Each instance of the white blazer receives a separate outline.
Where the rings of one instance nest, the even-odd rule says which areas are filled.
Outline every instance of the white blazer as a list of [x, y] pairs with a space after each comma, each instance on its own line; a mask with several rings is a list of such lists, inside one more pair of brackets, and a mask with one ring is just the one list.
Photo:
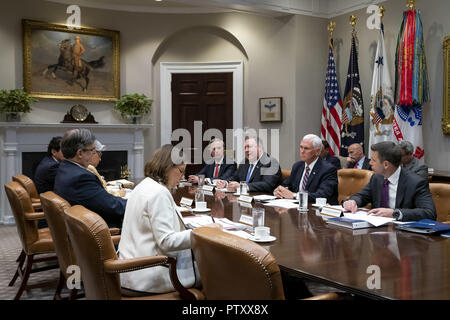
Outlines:
[[[147, 177], [132, 190], [127, 202], [118, 250], [119, 259], [126, 259], [156, 255], [165, 255], [177, 258], [177, 273], [181, 283], [188, 288], [194, 285], [195, 279], [199, 280], [199, 273], [194, 274], [190, 247], [190, 236], [191, 230], [186, 230], [176, 209], [176, 205], [170, 192], [165, 186]], [[169, 269], [164, 266], [159, 266], [120, 274], [121, 286], [130, 289], [155, 293], [161, 293], [174, 291], [169, 275]]]

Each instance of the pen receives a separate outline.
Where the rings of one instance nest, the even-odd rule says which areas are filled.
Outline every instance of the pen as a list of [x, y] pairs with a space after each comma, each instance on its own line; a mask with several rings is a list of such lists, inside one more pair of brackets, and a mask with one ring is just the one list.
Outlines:
[[211, 214], [211, 217], [214, 224], [215, 222], [215, 220], [213, 216]]

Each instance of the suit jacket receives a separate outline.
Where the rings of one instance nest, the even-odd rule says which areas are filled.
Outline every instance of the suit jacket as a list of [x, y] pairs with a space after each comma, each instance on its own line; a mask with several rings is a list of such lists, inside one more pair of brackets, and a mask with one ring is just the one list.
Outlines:
[[69, 161], [65, 160], [60, 163], [57, 174], [55, 179], [54, 192], [66, 200], [72, 205], [82, 205], [88, 209], [93, 211], [100, 215], [110, 227], [121, 227], [123, 217], [127, 200], [111, 195], [105, 190], [100, 181], [95, 175], [86, 169], [79, 166]]
[[[219, 175], [217, 179], [226, 180], [233, 175], [236, 170], [237, 166], [235, 162], [233, 160], [227, 159], [224, 158], [223, 162], [220, 167], [219, 170]], [[206, 179], [207, 178], [214, 179], [215, 163], [213, 159], [212, 163], [206, 165], [197, 175], [202, 174], [204, 174]]]
[[34, 177], [34, 181], [38, 194], [43, 193], [49, 191], [53, 191], [54, 187], [55, 178], [59, 165], [59, 163], [50, 156], [45, 156], [38, 165], [35, 172]]
[[[361, 169], [370, 170], [372, 170], [372, 168], [370, 164], [370, 159], [366, 157], [365, 156], [365, 160], [364, 158], [363, 164]], [[355, 164], [356, 163], [348, 163], [347, 166], [347, 168], [353, 168]]]
[[410, 172], [412, 172], [418, 175], [426, 180], [428, 180], [428, 167], [425, 165], [420, 163], [418, 159], [414, 157], [413, 158], [410, 163], [409, 163], [403, 167], [406, 170]]
[[339, 159], [335, 156], [330, 155], [328, 154], [325, 158], [321, 158], [324, 160], [330, 163], [334, 166], [335, 166], [337, 170], [341, 169], [341, 163]]
[[[266, 153], [263, 154], [253, 170], [253, 171], [248, 184], [250, 192], [261, 192], [268, 193], [272, 194], [274, 190], [281, 180], [281, 169], [277, 160]], [[250, 166], [248, 159], [245, 159], [245, 162], [239, 165], [239, 168], [235, 172], [227, 181], [246, 181], [248, 170]]]
[[[330, 204], [338, 204], [338, 186], [337, 169], [331, 164], [319, 157], [310, 174], [306, 185], [306, 189], [308, 192], [309, 201], [315, 202], [315, 198], [326, 198]], [[291, 175], [283, 181], [282, 186], [288, 187], [290, 191], [295, 193], [299, 191], [299, 186], [305, 167], [305, 162], [301, 161], [294, 163], [294, 164], [291, 170]]]
[[[395, 209], [399, 209], [402, 213], [402, 221], [414, 221], [424, 219], [431, 219], [435, 220], [437, 216], [435, 207], [428, 185], [427, 181], [414, 174], [410, 174], [405, 170], [401, 168], [398, 184], [395, 205]], [[383, 175], [374, 174], [368, 184], [359, 192], [348, 199], [355, 200], [359, 208], [369, 203], [372, 203], [372, 208], [380, 208], [381, 195], [384, 179]]]
[[[170, 191], [163, 185], [147, 177], [142, 182], [138, 184], [130, 195], [121, 232], [121, 238], [118, 249], [120, 259], [129, 259], [148, 256], [161, 255], [167, 255], [177, 258], [177, 276], [184, 287], [192, 287], [196, 277], [199, 281], [198, 270], [195, 278], [190, 247], [190, 238], [191, 230], [186, 230], [176, 210], [176, 205]], [[168, 267], [163, 266], [157, 266], [152, 268], [148, 268], [137, 271], [127, 272], [120, 275], [121, 285], [126, 288], [146, 292], [160, 293], [174, 291], [173, 285], [170, 279]]]

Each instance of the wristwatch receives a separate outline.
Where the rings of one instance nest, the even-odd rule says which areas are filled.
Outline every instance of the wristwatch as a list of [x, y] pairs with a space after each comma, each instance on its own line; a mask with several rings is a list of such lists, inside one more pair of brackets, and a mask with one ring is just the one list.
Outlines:
[[402, 216], [402, 214], [400, 210], [398, 209], [394, 209], [393, 214], [393, 218], [396, 220], [401, 220]]

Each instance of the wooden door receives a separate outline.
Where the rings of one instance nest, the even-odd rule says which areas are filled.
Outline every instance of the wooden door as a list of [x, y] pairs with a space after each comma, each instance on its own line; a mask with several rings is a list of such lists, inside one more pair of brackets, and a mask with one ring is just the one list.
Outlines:
[[[215, 128], [221, 131], [224, 140], [226, 137], [226, 129], [233, 129], [233, 110], [232, 73], [210, 73], [200, 74], [196, 73], [194, 74], [172, 74], [172, 130], [183, 128], [187, 129], [191, 135], [191, 146], [194, 147], [194, 121], [202, 121], [202, 135], [201, 140], [203, 140], [203, 133], [208, 129]], [[202, 157], [202, 164], [189, 164], [186, 169], [186, 177], [190, 174], [195, 174], [203, 168], [204, 164]], [[208, 144], [207, 140], [202, 143], [202, 155], [204, 149]], [[194, 154], [195, 150], [191, 150], [191, 161], [194, 162]], [[181, 141], [171, 142], [175, 145]]]

